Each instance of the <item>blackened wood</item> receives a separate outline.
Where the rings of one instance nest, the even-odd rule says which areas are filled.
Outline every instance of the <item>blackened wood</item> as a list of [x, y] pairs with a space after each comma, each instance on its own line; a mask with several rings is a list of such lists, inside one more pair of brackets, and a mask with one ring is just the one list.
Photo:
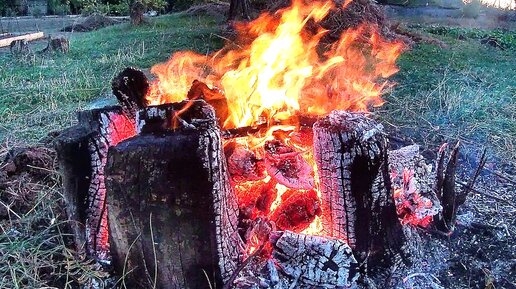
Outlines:
[[188, 129], [192, 129], [198, 126], [211, 125], [216, 125], [216, 119], [214, 110], [203, 100], [186, 100], [184, 101], [175, 103], [152, 106], [141, 109], [137, 112], [137, 130], [139, 134], [156, 133], [161, 133], [167, 131], [172, 131]]
[[[442, 207], [442, 213], [435, 216], [434, 221], [437, 228], [438, 229], [445, 232], [449, 232], [453, 231], [456, 219], [457, 211], [456, 195], [455, 184], [458, 156], [460, 144], [458, 141], [457, 143], [450, 152], [448, 160], [445, 167], [443, 176], [437, 176], [437, 184], [436, 186], [437, 196], [440, 196], [440, 199]], [[438, 161], [442, 163], [442, 160]]]
[[147, 78], [143, 72], [137, 69], [130, 67], [125, 69], [112, 80], [112, 89], [113, 93], [117, 98], [120, 104], [128, 116], [135, 118], [136, 111], [146, 106], [147, 104], [145, 97], [148, 92], [150, 86]]
[[218, 119], [221, 126], [223, 126], [229, 115], [227, 100], [223, 92], [215, 88], [210, 88], [204, 83], [195, 79], [187, 95], [188, 99], [194, 100], [199, 99], [203, 99], [215, 109], [215, 113]]
[[105, 197], [103, 170], [108, 147], [135, 133], [134, 123], [126, 118], [119, 106], [105, 108], [79, 112], [77, 125], [62, 132], [55, 140], [54, 146], [58, 155], [59, 169], [63, 178], [63, 193], [67, 208], [68, 215], [74, 234], [77, 249], [81, 251], [85, 250], [88, 255], [103, 261], [107, 261], [109, 246], [107, 242], [107, 221], [104, 203]]
[[235, 196], [230, 186], [226, 165], [223, 157], [221, 136], [212, 110], [205, 122], [196, 122], [195, 126], [180, 127], [175, 130], [152, 131], [125, 141], [110, 149], [106, 168], [108, 196], [108, 208], [113, 260], [117, 273], [125, 275], [126, 284], [133, 288], [210, 288], [206, 276], [220, 288], [223, 281], [228, 279], [232, 272], [237, 269], [242, 242], [237, 232], [237, 221], [238, 208]]
[[387, 155], [387, 141], [383, 133], [383, 127], [362, 113], [350, 113], [336, 110], [314, 124], [314, 153], [318, 170], [322, 203], [322, 217], [326, 235], [346, 240], [355, 253], [359, 262], [365, 262], [372, 267], [380, 265], [384, 266], [390, 266], [397, 261], [398, 256], [405, 257], [402, 249], [405, 239], [401, 225], [396, 214], [388, 168]]
[[[401, 204], [397, 203], [398, 217], [404, 221], [409, 221], [414, 225], [430, 225], [432, 217], [439, 213], [441, 209], [440, 202], [435, 193], [433, 187], [434, 183], [431, 174], [431, 167], [427, 165], [424, 158], [419, 154], [419, 145], [410, 145], [396, 150], [388, 151], [389, 172], [391, 175], [391, 184], [394, 190], [398, 189], [403, 192], [403, 196], [398, 196], [398, 202], [404, 202], [409, 204]], [[410, 211], [405, 213], [410, 214], [410, 220], [404, 219], [403, 215], [399, 213], [400, 210], [407, 209], [407, 206], [411, 206]], [[410, 189], [406, 188], [407, 184], [405, 182], [407, 173], [410, 177]]]

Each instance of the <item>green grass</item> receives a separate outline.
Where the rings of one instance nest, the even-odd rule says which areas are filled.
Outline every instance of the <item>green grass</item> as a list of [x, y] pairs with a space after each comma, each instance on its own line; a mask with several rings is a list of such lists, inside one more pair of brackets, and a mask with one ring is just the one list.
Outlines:
[[[459, 139], [468, 144], [479, 147], [485, 145], [493, 152], [507, 160], [516, 161], [516, 32], [498, 30], [488, 31], [473, 29], [417, 26], [417, 30], [430, 32], [436, 37], [444, 41], [449, 45], [449, 49], [442, 49], [434, 45], [422, 44], [403, 54], [399, 60], [400, 72], [393, 78], [398, 84], [390, 94], [386, 95], [387, 103], [382, 109], [380, 115], [417, 141], [434, 147], [443, 141], [455, 140]], [[493, 37], [503, 44], [505, 50], [482, 44], [480, 40], [488, 36]]]
[[150, 24], [135, 28], [127, 24], [110, 27], [94, 32], [76, 35], [71, 38], [70, 53], [63, 55], [46, 56], [37, 55], [14, 59], [9, 53], [0, 53], [0, 143], [8, 140], [18, 142], [33, 142], [45, 136], [49, 131], [57, 130], [70, 125], [75, 121], [73, 112], [84, 107], [91, 100], [110, 93], [111, 79], [125, 67], [132, 66], [149, 69], [153, 64], [167, 60], [172, 52], [183, 49], [193, 49], [200, 52], [207, 52], [212, 47], [220, 45], [221, 41], [215, 34], [218, 30], [215, 20], [207, 18], [191, 17], [182, 17], [175, 14], [150, 20]]

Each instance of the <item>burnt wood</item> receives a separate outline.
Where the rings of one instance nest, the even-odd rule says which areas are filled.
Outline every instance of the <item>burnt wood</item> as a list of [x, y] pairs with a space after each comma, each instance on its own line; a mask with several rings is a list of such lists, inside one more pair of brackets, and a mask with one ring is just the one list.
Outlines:
[[[238, 266], [242, 243], [237, 231], [238, 208], [235, 195], [230, 187], [219, 128], [213, 110], [203, 101], [182, 103], [190, 106], [192, 112], [183, 114], [179, 126], [171, 129], [162, 126], [169, 112], [181, 111], [179, 104], [149, 108], [146, 114], [142, 112], [140, 121], [145, 128], [140, 135], [125, 141], [110, 149], [106, 169], [106, 184], [108, 192], [108, 207], [113, 263], [117, 273], [124, 276], [128, 288], [209, 288], [209, 282], [215, 283], [219, 289]], [[160, 115], [165, 118], [161, 124], [158, 120]], [[154, 118], [150, 125], [149, 116]]]
[[147, 104], [145, 97], [150, 87], [148, 80], [144, 73], [136, 68], [128, 67], [118, 74], [112, 81], [112, 92], [117, 98], [123, 109], [126, 114], [134, 119], [136, 111], [146, 106]]
[[318, 236], [314, 236], [299, 234], [289, 231], [283, 232], [274, 232], [271, 238], [273, 245], [272, 257], [276, 265], [280, 268], [281, 272], [296, 282], [295, 288], [313, 288], [314, 286], [318, 288], [347, 288], [352, 286], [358, 278], [358, 269], [359, 265], [354, 256], [350, 247], [344, 241], [337, 239]]
[[66, 204], [66, 209], [74, 235], [77, 250], [84, 251], [90, 256], [102, 261], [108, 261], [109, 244], [107, 242], [107, 215], [105, 211], [105, 192], [103, 172], [108, 147], [115, 144], [125, 137], [134, 135], [135, 131], [134, 122], [125, 117], [120, 106], [113, 106], [100, 109], [78, 112], [78, 125], [65, 130], [55, 139], [54, 144], [58, 157], [58, 162], [63, 181], [63, 193]]
[[383, 133], [383, 127], [362, 113], [350, 113], [343, 111], [334, 111], [314, 124], [314, 154], [319, 174], [322, 205], [322, 220], [326, 235], [346, 240], [352, 249], [358, 261], [370, 267], [390, 267], [402, 260], [408, 262], [408, 255], [401, 249], [406, 240], [399, 220], [396, 213], [389, 174], [387, 151], [387, 141]]

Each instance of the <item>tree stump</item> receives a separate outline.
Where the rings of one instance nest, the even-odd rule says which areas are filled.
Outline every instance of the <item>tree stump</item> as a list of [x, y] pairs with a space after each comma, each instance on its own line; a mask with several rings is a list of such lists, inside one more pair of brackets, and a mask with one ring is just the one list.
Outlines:
[[[237, 19], [239, 15], [243, 17], [246, 20], [250, 20], [249, 7], [250, 5], [249, 0], [231, 0], [230, 2], [230, 6], [229, 10], [228, 19], [230, 21]], [[241, 13], [238, 11], [241, 10]]]
[[69, 40], [63, 37], [58, 37], [60, 38], [49, 39], [48, 45], [47, 46], [42, 52], [42, 53], [55, 52], [68, 53], [69, 51]]
[[322, 201], [323, 223], [327, 235], [346, 240], [352, 249], [359, 263], [365, 263], [371, 267], [389, 267], [398, 262], [405, 239], [401, 225], [396, 214], [396, 210], [393, 199], [387, 159], [387, 141], [383, 133], [383, 127], [379, 124], [360, 113], [350, 113], [342, 111], [334, 111], [314, 124], [314, 153], [318, 168]]
[[140, 1], [134, 1], [130, 7], [130, 18], [132, 26], [136, 26], [140, 25], [145, 22], [144, 17], [145, 9], [145, 5]]
[[119, 106], [115, 106], [87, 111], [83, 111], [78, 114], [79, 124], [62, 132], [56, 139], [54, 144], [58, 155], [59, 168], [63, 177], [63, 193], [67, 207], [67, 211], [75, 237], [77, 250], [85, 250], [88, 255], [100, 261], [109, 261], [109, 245], [107, 237], [107, 216], [105, 202], [104, 167], [109, 146], [115, 145], [120, 141], [135, 134], [135, 127], [134, 122], [126, 117]]
[[[113, 260], [117, 273], [124, 275], [127, 284], [134, 288], [209, 288], [208, 282], [215, 283], [219, 289], [236, 268], [240, 257], [241, 240], [237, 232], [237, 222], [238, 208], [235, 196], [230, 186], [223, 153], [220, 132], [213, 110], [203, 100], [149, 108], [139, 114], [140, 135], [123, 142], [110, 149], [106, 168], [108, 196], [108, 208]], [[177, 126], [168, 125], [171, 117], [180, 117], [182, 122]], [[180, 114], [185, 105], [192, 106]], [[161, 118], [167, 125], [157, 124]]]
[[30, 48], [29, 48], [27, 40], [22, 40], [16, 40], [10, 43], [10, 52], [14, 55], [25, 55], [30, 53]]

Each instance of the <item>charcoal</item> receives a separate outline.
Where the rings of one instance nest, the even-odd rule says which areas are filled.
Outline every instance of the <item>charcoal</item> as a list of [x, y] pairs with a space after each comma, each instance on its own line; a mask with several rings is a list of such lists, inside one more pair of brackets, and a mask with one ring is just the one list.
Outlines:
[[269, 175], [279, 183], [291, 189], [303, 189], [308, 190], [313, 188], [314, 184], [313, 169], [303, 157], [300, 152], [296, 152], [293, 148], [287, 146], [277, 140], [276, 140], [266, 142], [265, 147], [266, 154], [265, 161], [265, 166]]
[[233, 180], [238, 182], [247, 181], [259, 180], [265, 178], [265, 173], [263, 161], [257, 158], [255, 154], [243, 146], [233, 142], [227, 144], [224, 148], [225, 156], [226, 154], [228, 168], [230, 175]]
[[272, 215], [271, 218], [279, 229], [284, 230], [289, 230], [297, 232], [300, 232], [307, 228], [317, 216], [321, 214], [320, 203], [319, 199], [314, 189], [309, 191], [291, 191], [284, 194], [284, 198], [279, 206], [275, 210]]

